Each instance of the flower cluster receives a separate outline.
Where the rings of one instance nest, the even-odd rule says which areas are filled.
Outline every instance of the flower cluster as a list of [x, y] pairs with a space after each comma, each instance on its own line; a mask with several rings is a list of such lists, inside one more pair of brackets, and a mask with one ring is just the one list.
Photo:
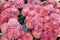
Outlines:
[[33, 30], [32, 31], [32, 35], [36, 38], [42, 40], [56, 40], [58, 35], [60, 32], [60, 12], [59, 14], [60, 8], [60, 3], [58, 3], [54, 0], [46, 0], [45, 5], [43, 4], [44, 3], [38, 0], [28, 0], [28, 3], [24, 5], [26, 6], [24, 6], [22, 12], [22, 16], [26, 16], [26, 28]]
[[[42, 2], [41, 0], [27, 0], [27, 3], [24, 3], [24, 0], [1, 0], [0, 5], [0, 28], [2, 33], [1, 40], [56, 40], [58, 36], [60, 33], [60, 3], [55, 1], [56, 0], [46, 0]], [[24, 22], [25, 20], [27, 21], [22, 24], [18, 21], [23, 21], [20, 19], [24, 18], [25, 16], [25, 18]], [[30, 32], [27, 31], [30, 30]], [[22, 11], [21, 9], [22, 7]]]
[[9, 1], [2, 0], [0, 4], [0, 25], [5, 22], [9, 20], [11, 18], [17, 18], [17, 16], [19, 12], [18, 8], [23, 6], [24, 5], [24, 1], [22, 0], [7, 0]]

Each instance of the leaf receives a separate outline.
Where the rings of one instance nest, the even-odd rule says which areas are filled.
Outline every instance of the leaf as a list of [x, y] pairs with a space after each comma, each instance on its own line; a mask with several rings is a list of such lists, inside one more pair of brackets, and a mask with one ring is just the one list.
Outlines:
[[2, 34], [3, 33], [0, 33], [0, 37]]
[[27, 3], [27, 0], [24, 0], [25, 4]]
[[56, 2], [60, 2], [60, 0], [55, 0]]
[[25, 17], [22, 17], [21, 13], [20, 12], [18, 16], [19, 20], [18, 18], [19, 22], [19, 23], [23, 24], [25, 19]]
[[46, 5], [46, 1], [43, 1], [43, 5], [45, 6]]
[[29, 32], [32, 33], [32, 30], [26, 28], [26, 20], [24, 20], [23, 28], [25, 32]]
[[2, 0], [0, 0], [1, 3]]

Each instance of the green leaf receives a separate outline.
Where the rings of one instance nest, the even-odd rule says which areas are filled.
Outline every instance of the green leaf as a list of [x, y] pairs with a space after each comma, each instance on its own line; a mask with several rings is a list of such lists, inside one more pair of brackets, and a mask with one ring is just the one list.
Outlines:
[[43, 5], [45, 6], [46, 5], [46, 1], [43, 1]]
[[55, 0], [56, 2], [60, 2], [60, 0]]
[[1, 3], [2, 0], [0, 0]]
[[0, 33], [0, 37], [2, 34], [3, 33]]
[[23, 28], [25, 32], [30, 32], [31, 34], [32, 30], [26, 28], [26, 18], [24, 21]]

